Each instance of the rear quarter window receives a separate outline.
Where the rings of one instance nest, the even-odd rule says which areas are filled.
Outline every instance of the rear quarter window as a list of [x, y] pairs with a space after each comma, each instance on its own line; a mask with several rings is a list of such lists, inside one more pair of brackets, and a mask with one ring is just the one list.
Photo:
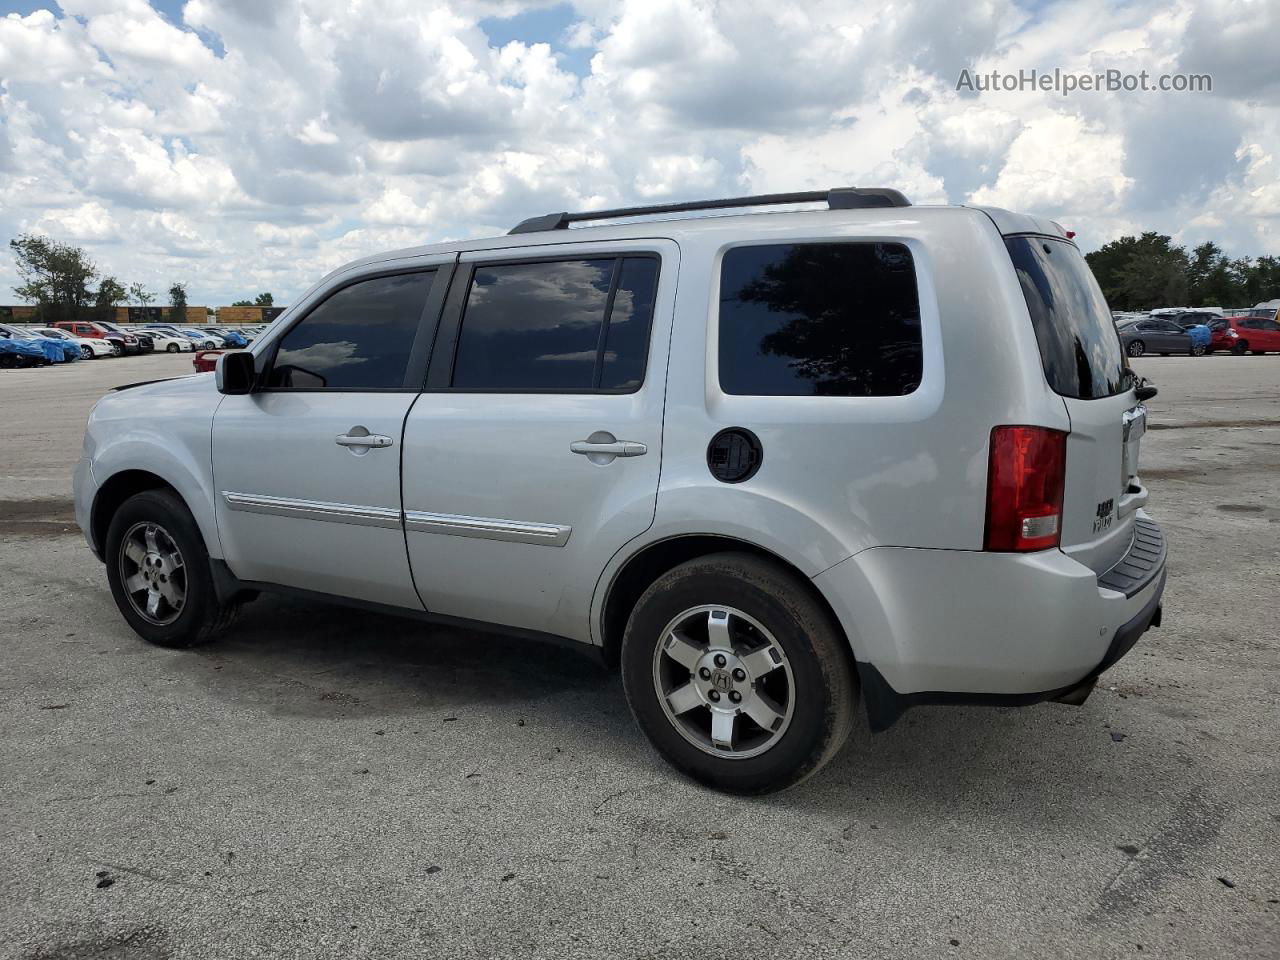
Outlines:
[[767, 244], [729, 249], [722, 261], [719, 306], [719, 381], [726, 394], [768, 396], [892, 396], [909, 394], [918, 387], [922, 372], [920, 307], [913, 258], [905, 244], [885, 242]]
[[1006, 245], [1021, 286], [1035, 332], [1044, 373], [1052, 390], [1069, 398], [1090, 399], [1112, 396], [1129, 388], [1120, 340], [1101, 290], [1078, 249], [1066, 240], [1037, 236], [1007, 236]]

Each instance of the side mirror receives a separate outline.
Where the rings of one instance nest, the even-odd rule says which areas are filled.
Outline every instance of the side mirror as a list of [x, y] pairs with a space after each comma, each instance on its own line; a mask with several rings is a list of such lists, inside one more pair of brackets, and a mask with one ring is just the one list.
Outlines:
[[215, 381], [218, 392], [227, 395], [243, 395], [251, 393], [255, 384], [256, 374], [253, 354], [247, 351], [235, 351], [226, 353], [218, 357], [215, 368]]

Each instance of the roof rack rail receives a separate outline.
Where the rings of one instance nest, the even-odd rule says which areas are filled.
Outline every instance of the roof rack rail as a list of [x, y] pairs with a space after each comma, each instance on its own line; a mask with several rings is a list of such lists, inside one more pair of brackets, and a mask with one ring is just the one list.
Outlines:
[[846, 187], [827, 190], [772, 194], [682, 202], [584, 212], [564, 212], [552, 213], [526, 219], [510, 230], [508, 235], [567, 229], [571, 223], [647, 215], [757, 206], [792, 204], [807, 202], [826, 202], [831, 210], [843, 209], [906, 207], [911, 204], [899, 190], [888, 188], [864, 188]]

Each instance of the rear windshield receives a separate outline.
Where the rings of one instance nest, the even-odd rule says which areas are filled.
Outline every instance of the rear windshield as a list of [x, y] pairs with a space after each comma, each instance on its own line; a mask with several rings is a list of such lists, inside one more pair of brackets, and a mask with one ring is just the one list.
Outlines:
[[1112, 396], [1129, 387], [1121, 344], [1105, 298], [1084, 259], [1072, 243], [1035, 235], [1006, 237], [1006, 244], [1021, 285], [1033, 323], [1046, 379], [1053, 390], [1066, 397], [1090, 399]]

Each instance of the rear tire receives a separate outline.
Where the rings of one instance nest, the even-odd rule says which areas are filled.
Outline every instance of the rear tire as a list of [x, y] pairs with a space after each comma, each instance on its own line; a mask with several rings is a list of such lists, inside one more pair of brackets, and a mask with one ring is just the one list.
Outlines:
[[662, 575], [642, 595], [631, 614], [622, 643], [622, 675], [627, 698], [637, 722], [656, 749], [676, 768], [709, 787], [740, 794], [761, 794], [791, 787], [815, 773], [835, 755], [850, 734], [858, 693], [852, 660], [844, 637], [801, 579], [775, 564], [748, 553], [725, 552], [694, 559]]
[[1193, 345], [1190, 352], [1190, 355], [1195, 356], [1204, 356], [1207, 352], [1207, 348], [1203, 345]]
[[1231, 353], [1235, 355], [1243, 355], [1248, 352], [1248, 346], [1246, 341], [1238, 341], [1232, 345]]
[[1263, 350], [1252, 350], [1252, 354], [1256, 356], [1261, 356], [1266, 355], [1267, 351]]
[[1140, 357], [1144, 355], [1145, 351], [1145, 346], [1143, 342], [1139, 340], [1135, 340], [1130, 343], [1127, 348], [1128, 357]]
[[180, 351], [180, 346], [175, 343], [171, 343], [166, 346], [166, 352], [171, 353], [176, 353]]
[[183, 648], [206, 642], [233, 622], [241, 604], [220, 602], [214, 588], [209, 557], [201, 534], [187, 506], [171, 491], [156, 488], [132, 496], [117, 510], [108, 527], [104, 551], [111, 592], [124, 619], [145, 641], [164, 647]]

